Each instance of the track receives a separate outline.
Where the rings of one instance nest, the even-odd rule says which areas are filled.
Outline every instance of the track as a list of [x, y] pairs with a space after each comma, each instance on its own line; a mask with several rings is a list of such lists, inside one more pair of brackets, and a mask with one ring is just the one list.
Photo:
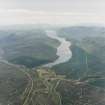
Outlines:
[[31, 76], [28, 72], [25, 72], [25, 73], [27, 76], [29, 80], [30, 85], [30, 89], [29, 89], [28, 93], [24, 99], [24, 101], [22, 105], [27, 105], [28, 102], [30, 98], [30, 96], [32, 93], [34, 85], [34, 82]]

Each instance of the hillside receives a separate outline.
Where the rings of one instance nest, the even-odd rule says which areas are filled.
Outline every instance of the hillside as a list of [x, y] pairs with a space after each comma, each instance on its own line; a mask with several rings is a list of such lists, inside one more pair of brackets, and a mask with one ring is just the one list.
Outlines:
[[25, 86], [26, 88], [28, 82], [27, 80], [27, 76], [24, 72], [24, 68], [17, 67], [13, 65], [5, 63], [0, 61], [0, 104], [3, 105], [9, 105], [7, 104], [12, 105], [21, 105], [21, 95], [25, 89]]
[[37, 66], [41, 65], [42, 64], [46, 64], [44, 63], [50, 62], [56, 59], [58, 57], [55, 55], [56, 51], [56, 47], [60, 44], [57, 41], [53, 40], [52, 40], [46, 36], [45, 32], [41, 29], [30, 29], [26, 30], [22, 29], [24, 30], [11, 30], [5, 31], [3, 32], [8, 35], [5, 36], [4, 34], [4, 36], [2, 35], [3, 33], [1, 32], [0, 36], [2, 36], [0, 39], [0, 48], [2, 49], [2, 53], [3, 51], [2, 57], [10, 62], [17, 64], [24, 65], [31, 68]]

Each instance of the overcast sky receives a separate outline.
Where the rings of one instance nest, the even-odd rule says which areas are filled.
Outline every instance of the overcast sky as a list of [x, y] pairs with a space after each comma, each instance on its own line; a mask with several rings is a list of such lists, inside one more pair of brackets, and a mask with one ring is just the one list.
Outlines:
[[61, 24], [78, 25], [80, 24], [84, 25], [88, 24], [105, 25], [105, 11], [104, 13], [105, 7], [105, 0], [0, 0], [0, 25], [18, 24], [38, 24], [45, 23], [52, 24]]

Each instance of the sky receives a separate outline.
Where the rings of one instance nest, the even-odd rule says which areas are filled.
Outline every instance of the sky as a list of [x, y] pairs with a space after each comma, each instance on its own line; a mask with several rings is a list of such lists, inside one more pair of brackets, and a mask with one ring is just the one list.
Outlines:
[[105, 7], [105, 0], [0, 0], [0, 25], [4, 25], [19, 24], [51, 24], [58, 25], [62, 24], [71, 25], [92, 25], [105, 25], [105, 11], [104, 13]]

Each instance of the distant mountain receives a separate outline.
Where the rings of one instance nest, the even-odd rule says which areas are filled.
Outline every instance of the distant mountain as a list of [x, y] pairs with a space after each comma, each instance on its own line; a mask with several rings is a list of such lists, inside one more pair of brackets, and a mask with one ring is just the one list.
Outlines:
[[77, 27], [66, 27], [58, 29], [58, 34], [61, 36], [65, 36], [69, 41], [71, 38], [75, 39], [79, 39], [79, 40], [86, 37], [94, 37], [98, 36], [101, 37], [105, 37], [105, 28], [103, 27], [91, 27], [79, 26]]

